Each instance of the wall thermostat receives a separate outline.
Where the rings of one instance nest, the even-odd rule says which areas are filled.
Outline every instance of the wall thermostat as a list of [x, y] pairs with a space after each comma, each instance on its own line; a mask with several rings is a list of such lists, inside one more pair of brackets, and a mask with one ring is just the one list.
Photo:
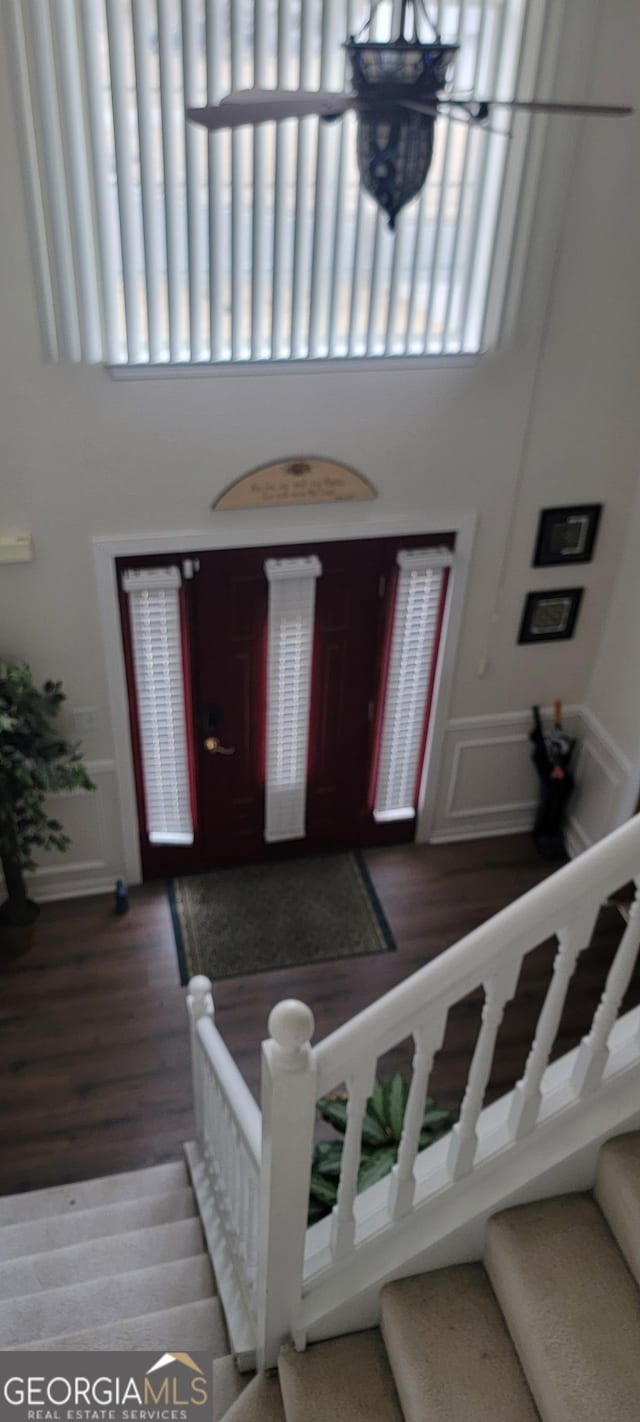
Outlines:
[[20, 534], [6, 535], [0, 534], [0, 563], [11, 563], [31, 561], [34, 557], [33, 540], [31, 534]]

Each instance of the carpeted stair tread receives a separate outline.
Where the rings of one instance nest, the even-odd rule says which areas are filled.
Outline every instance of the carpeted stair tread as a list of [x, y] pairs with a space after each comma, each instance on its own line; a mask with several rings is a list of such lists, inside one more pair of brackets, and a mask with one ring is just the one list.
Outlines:
[[502, 1315], [482, 1265], [474, 1264], [449, 1268], [393, 1282], [383, 1289], [381, 1297], [381, 1329], [406, 1422], [489, 1422], [537, 1422], [538, 1415]]
[[147, 1313], [207, 1298], [215, 1292], [208, 1256], [203, 1253], [193, 1258], [165, 1263], [123, 1274], [83, 1282], [27, 1295], [0, 1303], [0, 1347], [17, 1346], [21, 1343], [96, 1327]]
[[163, 1353], [167, 1347], [167, 1340], [187, 1352], [205, 1351], [214, 1357], [228, 1355], [229, 1345], [220, 1302], [217, 1298], [207, 1298], [194, 1302], [155, 1311], [131, 1319], [121, 1318], [107, 1324], [19, 1345], [21, 1351], [105, 1351], [125, 1349]]
[[213, 1360], [213, 1386], [212, 1390], [213, 1412], [213, 1422], [222, 1422], [231, 1407], [236, 1400], [244, 1391], [252, 1379], [252, 1373], [240, 1374], [234, 1359], [230, 1354]]
[[185, 1163], [176, 1161], [135, 1171], [130, 1171], [71, 1184], [9, 1196], [0, 1197], [0, 1226], [65, 1213], [72, 1210], [82, 1210], [174, 1191], [189, 1184]]
[[72, 1208], [64, 1214], [56, 1214], [33, 1220], [27, 1219], [0, 1227], [0, 1259], [5, 1260], [23, 1258], [33, 1254], [61, 1248], [88, 1240], [111, 1236], [155, 1225], [192, 1218], [198, 1214], [191, 1187], [186, 1186], [175, 1191], [93, 1208], [76, 1210]]
[[543, 1422], [629, 1422], [638, 1416], [640, 1392], [640, 1293], [597, 1205], [590, 1196], [571, 1195], [505, 1210], [489, 1221], [485, 1263]]
[[332, 1418], [344, 1422], [403, 1422], [399, 1401], [381, 1335], [375, 1329], [312, 1345], [302, 1354], [289, 1349], [281, 1354], [278, 1365], [286, 1422], [329, 1422]]
[[[253, 1378], [224, 1416], [224, 1422], [290, 1422], [290, 1418], [285, 1413], [279, 1381], [277, 1375], [262, 1373]], [[338, 1411], [334, 1411], [329, 1414], [332, 1422], [344, 1422]], [[308, 1412], [307, 1417], [311, 1419], [312, 1414]]]
[[609, 1140], [601, 1149], [598, 1163], [595, 1192], [596, 1198], [614, 1236], [636, 1280], [640, 1283], [640, 1132]]
[[22, 1295], [48, 1290], [116, 1274], [125, 1274], [140, 1269], [201, 1254], [205, 1248], [199, 1219], [195, 1218], [162, 1224], [57, 1248], [0, 1264], [0, 1300], [14, 1299]]

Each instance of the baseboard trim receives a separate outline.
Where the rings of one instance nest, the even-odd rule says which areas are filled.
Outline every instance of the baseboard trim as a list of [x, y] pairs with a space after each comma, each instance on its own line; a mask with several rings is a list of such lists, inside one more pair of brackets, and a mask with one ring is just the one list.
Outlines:
[[501, 837], [514, 834], [531, 833], [533, 822], [533, 814], [520, 821], [511, 824], [461, 830], [453, 828], [434, 831], [430, 837], [429, 843], [436, 845], [440, 844], [462, 842]]
[[45, 903], [102, 895], [115, 892], [115, 878], [111, 876], [97, 876], [84, 879], [71, 879], [63, 885], [50, 886], [42, 884], [37, 878], [29, 883], [29, 894], [37, 903]]

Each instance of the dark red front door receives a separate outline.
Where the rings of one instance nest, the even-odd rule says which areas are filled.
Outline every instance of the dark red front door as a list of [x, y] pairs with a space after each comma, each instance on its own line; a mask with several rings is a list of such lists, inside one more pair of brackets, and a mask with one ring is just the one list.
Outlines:
[[[420, 536], [200, 553], [194, 576], [184, 583], [183, 598], [191, 705], [188, 712], [194, 791], [194, 844], [156, 847], [141, 833], [145, 876], [205, 870], [218, 864], [238, 863], [294, 853], [412, 839], [415, 828], [413, 819], [377, 825], [372, 815], [371, 787], [385, 647], [398, 549], [442, 543], [442, 539]], [[269, 585], [264, 566], [268, 558], [302, 558], [314, 554], [323, 568], [316, 582], [306, 802], [306, 832], [303, 839], [272, 844], [265, 842], [265, 769], [266, 685]], [[143, 825], [142, 778], [138, 767], [138, 790]], [[138, 559], [138, 568], [150, 560]]]

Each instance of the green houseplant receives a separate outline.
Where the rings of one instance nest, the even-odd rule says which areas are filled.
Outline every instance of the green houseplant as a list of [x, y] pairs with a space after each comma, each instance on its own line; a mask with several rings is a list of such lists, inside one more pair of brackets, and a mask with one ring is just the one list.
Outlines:
[[[396, 1072], [386, 1083], [377, 1078], [363, 1118], [360, 1164], [358, 1174], [358, 1193], [376, 1183], [390, 1172], [397, 1159], [410, 1085], [401, 1072]], [[308, 1224], [314, 1224], [328, 1214], [336, 1204], [344, 1141], [340, 1140], [319, 1141], [314, 1148], [310, 1186]], [[419, 1139], [418, 1149], [423, 1150], [449, 1132], [459, 1117], [459, 1111], [439, 1107], [432, 1097], [426, 1100]], [[346, 1132], [348, 1116], [348, 1098], [345, 1092], [322, 1098], [316, 1103], [319, 1114], [343, 1136]]]
[[37, 906], [28, 898], [24, 872], [34, 868], [34, 850], [67, 850], [70, 841], [59, 821], [48, 817], [45, 798], [50, 794], [81, 788], [89, 790], [94, 788], [77, 748], [60, 735], [54, 724], [65, 698], [59, 682], [47, 681], [42, 689], [36, 686], [29, 668], [24, 662], [0, 663], [0, 860], [5, 881], [6, 900], [0, 909], [0, 931], [26, 931], [38, 914]]

